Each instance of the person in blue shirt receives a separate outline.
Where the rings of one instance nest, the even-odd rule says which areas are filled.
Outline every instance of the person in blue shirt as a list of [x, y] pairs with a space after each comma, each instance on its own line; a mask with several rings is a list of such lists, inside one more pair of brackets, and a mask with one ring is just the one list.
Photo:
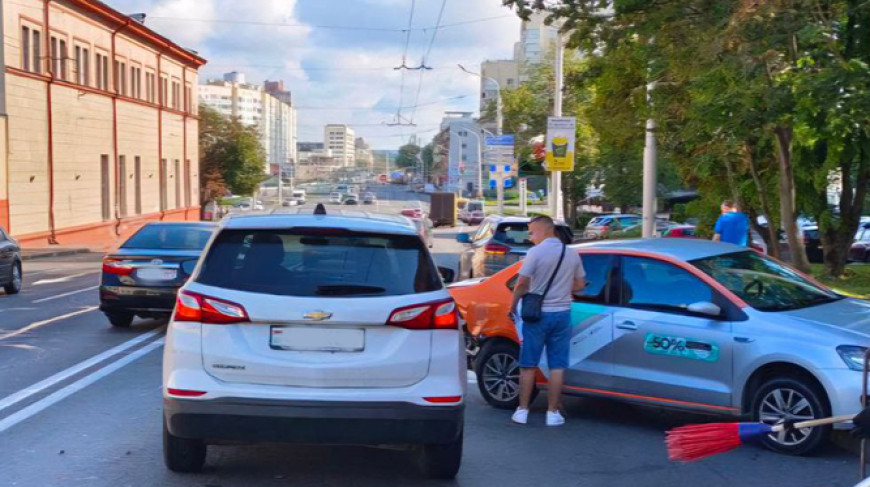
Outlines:
[[748, 245], [749, 223], [748, 217], [740, 210], [739, 206], [730, 200], [727, 200], [722, 203], [721, 208], [722, 214], [718, 219], [714, 228], [715, 235], [712, 240], [730, 243], [737, 245], [746, 247]]

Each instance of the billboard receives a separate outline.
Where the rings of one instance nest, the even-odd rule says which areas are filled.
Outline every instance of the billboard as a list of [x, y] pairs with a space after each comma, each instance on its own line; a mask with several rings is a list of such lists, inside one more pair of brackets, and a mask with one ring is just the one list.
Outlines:
[[546, 139], [546, 146], [545, 167], [550, 171], [570, 171], [574, 170], [575, 150], [576, 117], [548, 117], [548, 123]]

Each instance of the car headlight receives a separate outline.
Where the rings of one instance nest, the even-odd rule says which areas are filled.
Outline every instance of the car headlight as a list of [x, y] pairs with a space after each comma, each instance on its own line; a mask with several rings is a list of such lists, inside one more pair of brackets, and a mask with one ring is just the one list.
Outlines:
[[864, 358], [867, 348], [867, 347], [843, 345], [837, 347], [837, 351], [843, 360], [850, 369], [859, 371], [863, 371], [864, 365]]

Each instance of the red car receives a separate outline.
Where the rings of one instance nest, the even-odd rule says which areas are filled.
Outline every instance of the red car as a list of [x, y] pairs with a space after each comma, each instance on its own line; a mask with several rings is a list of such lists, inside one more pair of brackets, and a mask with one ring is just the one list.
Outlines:
[[662, 236], [666, 238], [695, 238], [696, 227], [692, 225], [682, 225], [673, 227], [664, 232]]

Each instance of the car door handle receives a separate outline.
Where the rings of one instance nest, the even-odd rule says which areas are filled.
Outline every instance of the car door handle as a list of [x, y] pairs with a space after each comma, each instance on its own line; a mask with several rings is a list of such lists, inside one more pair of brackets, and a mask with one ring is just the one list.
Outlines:
[[734, 340], [739, 343], [749, 343], [755, 341], [755, 338], [745, 337], [736, 336], [735, 335]]
[[616, 327], [620, 329], [632, 331], [637, 331], [638, 327], [634, 322], [630, 321], [626, 321], [616, 325]]

